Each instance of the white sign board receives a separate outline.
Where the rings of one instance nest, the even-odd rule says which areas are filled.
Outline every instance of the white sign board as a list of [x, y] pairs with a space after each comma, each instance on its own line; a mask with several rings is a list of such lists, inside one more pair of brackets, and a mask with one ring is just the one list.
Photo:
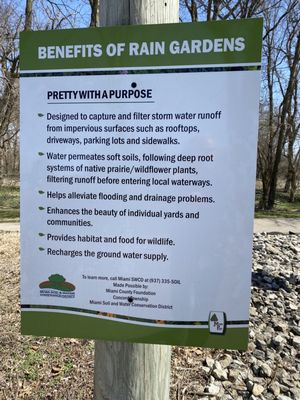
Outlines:
[[[158, 27], [148, 27], [144, 48], [132, 46], [133, 29], [143, 32], [144, 27], [128, 27], [130, 34], [120, 47], [124, 28], [84, 30], [77, 52], [74, 45], [57, 45], [57, 35], [46, 33], [30, 33], [22, 38], [24, 49], [34, 40], [36, 62], [24, 60], [21, 82], [22, 166], [21, 178], [22, 206], [22, 328], [25, 334], [86, 337], [143, 342], [197, 345], [212, 347], [246, 348], [249, 307], [259, 84], [260, 42], [256, 42], [252, 62], [240, 62], [239, 55], [250, 49], [251, 25], [261, 26], [261, 20], [222, 24], [225, 36], [232, 23], [238, 33], [239, 47], [226, 48], [226, 41], [211, 50], [212, 61], [204, 61], [207, 53], [194, 51], [192, 63], [185, 54], [174, 54], [174, 40], [182, 44], [177, 36], [202, 34], [202, 25], [213, 35], [218, 24], [197, 24], [181, 29], [182, 25], [160, 25], [161, 37], [173, 35], [173, 41], [157, 46], [150, 36]], [[83, 43], [91, 43], [90, 35], [94, 38], [93, 61], [85, 54], [92, 65], [78, 67], [74, 62], [84, 58]], [[121, 48], [120, 52], [110, 55], [110, 46], [101, 44], [110, 33], [115, 31], [115, 49]], [[95, 52], [101, 47], [101, 56], [110, 58], [108, 67]], [[70, 40], [70, 31], [60, 32], [67, 44]], [[116, 65], [124, 53], [124, 64]], [[161, 61], [157, 67], [153, 54]], [[235, 58], [227, 60], [229, 51]]]

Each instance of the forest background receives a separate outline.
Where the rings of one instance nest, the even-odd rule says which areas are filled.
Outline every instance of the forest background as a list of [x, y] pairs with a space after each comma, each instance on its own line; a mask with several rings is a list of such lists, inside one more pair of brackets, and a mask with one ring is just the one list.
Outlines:
[[[300, 217], [300, 193], [299, 189], [300, 171], [300, 119], [299, 106], [300, 32], [300, 2], [296, 0], [179, 0], [181, 23], [188, 22], [238, 19], [263, 17], [264, 21], [259, 126], [259, 136], [257, 154], [257, 171], [256, 216], [260, 217], [271, 216]], [[19, 218], [19, 139], [20, 135], [19, 114], [19, 33], [24, 30], [46, 30], [101, 26], [100, 0], [24, 0], [17, 2], [10, 0], [2, 0], [0, 4], [0, 220], [11, 221]]]

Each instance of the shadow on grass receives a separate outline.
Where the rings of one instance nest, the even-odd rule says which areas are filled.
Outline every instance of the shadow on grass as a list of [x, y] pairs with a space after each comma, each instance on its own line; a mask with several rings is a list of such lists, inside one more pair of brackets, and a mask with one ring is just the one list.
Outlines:
[[15, 186], [0, 186], [0, 222], [6, 222], [15, 221], [19, 219], [20, 215], [19, 207], [20, 203], [19, 196], [19, 187]]
[[256, 191], [256, 204], [255, 217], [258, 218], [300, 218], [300, 193], [297, 193], [296, 197], [294, 202], [288, 202], [289, 194], [282, 190], [278, 190], [276, 195], [276, 199], [274, 207], [272, 210], [261, 210], [257, 209], [262, 192], [259, 188]]
[[20, 217], [20, 214], [19, 209], [9, 209], [1, 210], [0, 208], [0, 223], [3, 222], [17, 221]]

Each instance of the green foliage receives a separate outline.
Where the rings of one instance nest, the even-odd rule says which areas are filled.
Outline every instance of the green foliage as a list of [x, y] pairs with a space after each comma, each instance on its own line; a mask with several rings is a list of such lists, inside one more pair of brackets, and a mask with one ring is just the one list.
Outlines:
[[65, 282], [65, 278], [62, 275], [58, 274], [54, 274], [50, 276], [49, 276], [48, 280], [51, 282], [56, 283], [60, 283]]
[[39, 373], [40, 368], [43, 363], [43, 356], [42, 352], [31, 350], [33, 349], [28, 349], [25, 353], [25, 357], [21, 362], [20, 369], [24, 375], [25, 379], [29, 381], [34, 381], [38, 379]]

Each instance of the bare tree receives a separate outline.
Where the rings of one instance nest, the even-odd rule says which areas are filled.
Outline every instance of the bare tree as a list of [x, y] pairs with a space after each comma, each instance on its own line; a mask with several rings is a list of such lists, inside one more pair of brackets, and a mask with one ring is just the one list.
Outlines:
[[[261, 178], [263, 188], [259, 208], [270, 209], [274, 206], [280, 165], [283, 153], [286, 153], [288, 160], [290, 196], [291, 202], [294, 197], [297, 168], [299, 157], [295, 143], [299, 130], [299, 116], [296, 98], [297, 94], [299, 67], [299, 55], [297, 33], [299, 29], [299, 23], [300, 5], [298, 0], [181, 0], [181, 7], [186, 10], [185, 15], [189, 16], [191, 21], [202, 20], [219, 20], [248, 18], [264, 16], [263, 53], [263, 66], [262, 99], [260, 133], [258, 151], [258, 174]], [[291, 184], [293, 180], [293, 191]]]
[[[33, 15], [33, 28], [39, 30], [50, 30], [70, 28], [75, 28], [81, 25], [83, 19], [82, 10], [85, 4], [83, 1], [77, 0], [72, 0], [68, 1], [64, 0], [35, 0], [34, 4]], [[85, 26], [87, 21], [84, 21]]]
[[181, 0], [180, 3], [181, 8], [187, 10], [190, 16], [192, 22], [194, 22], [198, 21], [198, 4], [197, 0]]
[[186, 9], [190, 18], [193, 22], [199, 20], [204, 20], [208, 21], [215, 20], [239, 19], [244, 18], [250, 18], [261, 15], [262, 11], [267, 3], [265, 0], [233, 0], [180, 0], [181, 9]]
[[299, 143], [297, 139], [299, 140], [299, 133], [300, 129], [298, 101], [298, 85], [299, 73], [298, 71], [297, 86], [295, 92], [294, 90], [293, 104], [288, 114], [287, 142], [287, 149], [286, 154], [288, 166], [287, 172], [287, 176], [285, 188], [286, 191], [289, 192], [289, 201], [294, 203], [296, 193], [298, 176], [300, 167], [300, 147]]
[[99, 0], [26, 0], [24, 10], [20, 7], [12, 0], [2, 0], [0, 4], [0, 121], [0, 178], [11, 169], [15, 173], [19, 158], [18, 149], [19, 141], [18, 137], [19, 129], [19, 118], [18, 114], [19, 102], [18, 87], [19, 83], [18, 79], [19, 75], [19, 32], [22, 30], [28, 31], [32, 29], [37, 30], [49, 30], [67, 28], [73, 28], [81, 26], [95, 26], [99, 25]]
[[18, 73], [19, 63], [18, 40], [18, 33], [21, 27], [22, 19], [17, 14], [12, 3], [5, 1], [0, 4], [1, 25], [0, 23], [0, 150], [1, 154], [0, 165], [0, 179], [3, 179], [3, 171], [6, 158], [5, 155], [10, 148], [9, 142], [19, 133], [18, 108], [19, 101], [18, 94]]
[[89, 0], [90, 5], [91, 9], [91, 18], [90, 25], [91, 27], [95, 27], [99, 26], [99, 13], [100, 7], [99, 0]]
[[32, 12], [33, 0], [26, 0], [25, 17], [25, 23], [24, 30], [26, 31], [31, 30], [32, 26]]
[[[287, 159], [287, 176], [285, 189], [289, 194], [289, 201], [294, 203], [297, 186], [297, 177], [299, 173], [300, 161], [299, 132], [300, 125], [299, 102], [299, 88], [300, 68], [299, 63], [296, 63], [295, 73], [296, 77], [294, 85], [294, 89], [291, 97], [290, 106], [287, 112], [287, 122], [286, 141], [287, 141], [285, 154]], [[300, 5], [298, 5], [288, 17], [288, 26], [287, 24], [288, 38], [285, 48], [282, 49], [287, 60], [287, 68], [291, 74], [294, 67], [293, 52], [293, 47], [295, 47], [295, 43], [298, 39], [296, 34], [299, 30], [298, 16], [300, 11]], [[279, 82], [284, 81], [284, 77], [282, 73], [278, 78]], [[281, 90], [283, 90], [281, 84], [280, 86]]]
[[296, 114], [292, 112], [293, 105], [298, 83], [297, 80], [300, 47], [299, 30], [299, 22], [297, 18], [293, 18], [294, 23], [290, 17], [296, 13], [299, 3], [294, 1], [277, 1], [275, 6], [264, 10], [265, 24], [265, 37], [263, 51], [265, 66], [264, 76], [265, 80], [265, 94], [266, 102], [265, 111], [268, 115], [268, 124], [267, 131], [260, 138], [258, 152], [258, 158], [263, 187], [262, 196], [260, 202], [260, 208], [265, 209], [272, 209], [275, 203], [280, 162], [281, 162], [286, 140], [291, 130], [295, 123]]

